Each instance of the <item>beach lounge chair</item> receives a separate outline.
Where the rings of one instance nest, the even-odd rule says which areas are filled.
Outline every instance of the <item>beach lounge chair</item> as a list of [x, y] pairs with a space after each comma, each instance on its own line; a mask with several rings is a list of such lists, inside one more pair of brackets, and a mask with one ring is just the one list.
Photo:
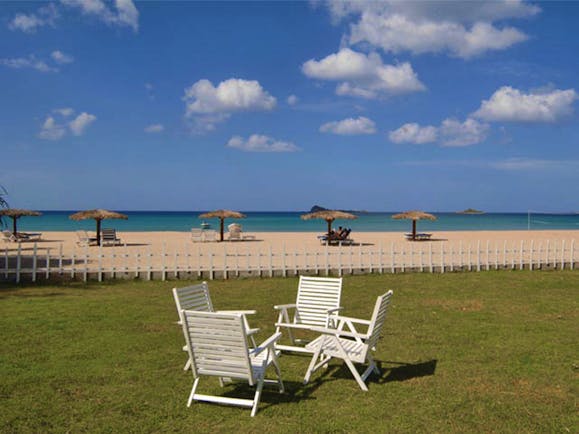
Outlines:
[[[300, 276], [296, 304], [274, 305], [274, 309], [279, 310], [278, 319], [276, 325], [276, 332], [281, 332], [282, 328], [287, 330], [291, 345], [282, 345], [276, 344], [276, 348], [281, 350], [308, 353], [313, 351], [303, 346], [304, 342], [293, 338], [292, 329], [310, 330], [313, 327], [329, 327], [329, 318], [341, 309], [340, 304], [342, 285], [342, 278], [314, 277]], [[290, 321], [289, 309], [294, 309], [294, 315]], [[298, 342], [301, 346], [297, 346]]]
[[[381, 334], [386, 317], [387, 309], [393, 292], [390, 290], [378, 298], [370, 321], [340, 316], [336, 316], [332, 319], [336, 328], [313, 328], [322, 335], [310, 343], [305, 347], [313, 352], [312, 358], [304, 379], [304, 383], [308, 382], [312, 373], [321, 367], [327, 365], [331, 358], [343, 359], [362, 390], [368, 391], [365, 381], [372, 372], [380, 374], [371, 353], [377, 344]], [[353, 363], [368, 364], [367, 368], [361, 376]], [[363, 325], [368, 327], [367, 333], [359, 333], [356, 329], [354, 324]], [[345, 326], [349, 330], [344, 330]]]
[[411, 233], [405, 233], [405, 238], [410, 241], [414, 240], [416, 241], [426, 241], [431, 239], [432, 234], [430, 233], [416, 233], [415, 237], [413, 240], [413, 234]]
[[[209, 290], [208, 283], [204, 281], [200, 284], [193, 285], [181, 288], [173, 288], [173, 294], [179, 317], [178, 324], [183, 325], [183, 318], [182, 314], [183, 310], [191, 310], [207, 312], [215, 312], [211, 299]], [[254, 328], [250, 328], [245, 315], [256, 314], [255, 310], [242, 310], [240, 311], [216, 311], [220, 313], [233, 313], [243, 315], [243, 319], [247, 333], [253, 346], [256, 346], [253, 335], [260, 329]], [[190, 366], [191, 360], [188, 360], [183, 370], [187, 370]], [[187, 351], [187, 347], [183, 347], [183, 351]]]
[[191, 236], [192, 242], [201, 242], [203, 238], [203, 230], [199, 228], [192, 228], [191, 231]]
[[203, 241], [216, 241], [217, 237], [217, 234], [215, 230], [211, 229], [207, 230], [204, 230], [203, 233]]
[[5, 231], [2, 231], [3, 236], [3, 240], [6, 242], [17, 242], [18, 240], [18, 239], [12, 232], [8, 230], [3, 230]]
[[77, 237], [77, 241], [76, 242], [78, 246], [87, 246], [96, 245], [97, 239], [93, 237], [89, 237], [89, 236], [86, 230], [77, 230], [76, 233]]
[[[191, 362], [194, 383], [187, 404], [188, 408], [194, 400], [226, 404], [252, 408], [251, 417], [255, 416], [260, 399], [264, 383], [274, 383], [278, 385], [281, 394], [285, 391], [274, 345], [281, 335], [277, 333], [268, 338], [261, 344], [253, 349], [249, 349], [247, 345], [247, 334], [243, 315], [184, 310], [182, 314], [183, 322], [183, 331], [186, 338], [188, 351]], [[196, 391], [201, 377], [218, 377], [222, 386], [224, 378], [228, 378], [247, 381], [250, 386], [257, 386], [255, 394], [253, 399], [244, 399], [221, 396], [197, 394]], [[265, 372], [272, 364], [276, 370], [277, 380], [265, 380]]]
[[242, 227], [240, 224], [236, 223], [231, 223], [233, 224], [228, 225], [228, 230], [229, 240], [231, 241], [240, 240], [251, 239], [255, 239], [255, 235], [248, 235], [244, 233], [243, 232]]
[[42, 234], [40, 233], [26, 233], [20, 232], [16, 233], [16, 234], [8, 230], [3, 230], [3, 238], [5, 242], [27, 242], [40, 241]]
[[101, 243], [103, 246], [106, 245], [121, 245], [122, 243], [121, 239], [117, 238], [116, 231], [115, 229], [102, 229], [101, 234]]
[[329, 236], [326, 234], [318, 236], [322, 245], [328, 244], [331, 245], [349, 245], [353, 244], [354, 240], [350, 238], [351, 228], [348, 228], [343, 231], [341, 235], [335, 235], [333, 234]]

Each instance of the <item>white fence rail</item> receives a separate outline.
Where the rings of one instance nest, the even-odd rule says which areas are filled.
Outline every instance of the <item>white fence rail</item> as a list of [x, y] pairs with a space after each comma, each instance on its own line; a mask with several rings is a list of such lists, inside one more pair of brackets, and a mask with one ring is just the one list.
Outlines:
[[283, 245], [275, 249], [268, 245], [259, 249], [226, 243], [209, 245], [184, 245], [182, 249], [169, 250], [164, 246], [161, 252], [154, 252], [149, 247], [136, 252], [129, 250], [126, 246], [77, 249], [63, 255], [63, 245], [56, 249], [41, 248], [36, 244], [25, 249], [19, 243], [16, 249], [6, 247], [0, 258], [0, 281], [33, 281], [66, 278], [84, 280], [118, 278], [162, 279], [197, 278], [210, 279], [254, 276], [258, 277], [291, 276], [300, 274], [337, 275], [372, 273], [480, 271], [506, 269], [512, 270], [519, 269], [537, 270], [542, 269], [575, 269], [578, 260], [574, 240], [519, 241], [459, 243], [449, 242], [393, 243], [376, 245], [332, 246], [287, 250]]

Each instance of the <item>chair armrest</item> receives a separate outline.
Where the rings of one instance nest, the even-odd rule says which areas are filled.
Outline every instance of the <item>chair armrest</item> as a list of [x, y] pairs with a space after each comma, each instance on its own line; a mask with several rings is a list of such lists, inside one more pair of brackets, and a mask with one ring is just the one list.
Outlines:
[[250, 329], [246, 329], [247, 336], [248, 335], [252, 335], [256, 333], [261, 329], [258, 328], [254, 328]]
[[311, 331], [327, 335], [332, 335], [338, 337], [347, 337], [354, 338], [367, 339], [369, 335], [365, 334], [354, 333], [333, 329], [324, 328], [316, 327], [311, 327]]
[[337, 312], [344, 309], [343, 307], [338, 307], [336, 308], [328, 309], [327, 312], [329, 314], [333, 314], [331, 313]]
[[275, 304], [274, 309], [279, 310], [291, 308], [294, 308], [298, 306], [295, 304], [284, 304], [282, 305], [276, 305]]
[[218, 313], [227, 313], [234, 314], [249, 315], [256, 314], [256, 310], [219, 310], [215, 312]]
[[275, 323], [275, 326], [278, 327], [285, 327], [299, 329], [307, 330], [311, 330], [313, 326], [299, 324], [291, 323]]
[[273, 345], [279, 340], [282, 335], [280, 332], [274, 334], [267, 339], [249, 353], [253, 354], [251, 355], [257, 355], [259, 354], [268, 348], [273, 348]]
[[370, 325], [372, 321], [366, 320], [338, 315], [334, 316], [333, 315], [332, 319], [342, 320], [346, 321], [350, 321], [354, 323], [357, 323], [366, 325]]

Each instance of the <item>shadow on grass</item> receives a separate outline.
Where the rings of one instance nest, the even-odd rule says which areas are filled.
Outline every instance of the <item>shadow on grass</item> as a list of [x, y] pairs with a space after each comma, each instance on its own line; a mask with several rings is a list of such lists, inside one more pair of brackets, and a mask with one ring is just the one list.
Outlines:
[[[259, 406], [259, 410], [275, 405], [283, 404], [296, 403], [307, 400], [318, 399], [310, 395], [321, 386], [325, 382], [321, 379], [314, 380], [305, 385], [301, 382], [283, 380], [285, 391], [283, 394], [279, 392], [278, 386], [273, 384], [268, 384], [264, 386]], [[236, 398], [253, 399], [255, 394], [255, 388], [250, 386], [246, 383], [231, 383], [224, 386], [222, 393], [217, 393], [218, 396]]]
[[[434, 375], [436, 370], [437, 360], [435, 359], [429, 361], [416, 363], [411, 363], [388, 361], [375, 361], [380, 371], [380, 375], [372, 374], [367, 378], [367, 383], [374, 383], [381, 384], [398, 381], [405, 381], [417, 378]], [[346, 364], [342, 363], [329, 366], [327, 370], [322, 370], [322, 375], [318, 378], [321, 382], [335, 379], [348, 379], [355, 380]], [[399, 366], [392, 367], [384, 366], [394, 364]], [[364, 371], [358, 367], [358, 372]], [[364, 364], [364, 369], [367, 367]]]

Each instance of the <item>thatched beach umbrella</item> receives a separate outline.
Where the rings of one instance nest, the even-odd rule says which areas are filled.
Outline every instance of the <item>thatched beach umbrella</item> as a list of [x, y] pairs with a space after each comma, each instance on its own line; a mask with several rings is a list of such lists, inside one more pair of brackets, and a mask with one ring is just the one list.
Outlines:
[[393, 219], [407, 219], [412, 220], [412, 240], [416, 240], [416, 224], [417, 220], [425, 219], [430, 220], [437, 220], [436, 216], [422, 211], [408, 211], [403, 213], [397, 214], [392, 216]]
[[245, 218], [246, 216], [240, 212], [228, 210], [217, 210], [209, 212], [199, 215], [199, 218], [205, 219], [214, 218], [220, 218], [220, 241], [224, 241], [224, 219], [227, 218], [237, 218], [235, 219]]
[[8, 208], [0, 210], [0, 216], [5, 216], [10, 217], [13, 221], [13, 233], [16, 237], [18, 235], [17, 230], [17, 221], [20, 217], [27, 216], [39, 216], [43, 214], [41, 212], [29, 210]]
[[322, 210], [302, 215], [301, 218], [302, 220], [321, 219], [326, 220], [328, 225], [328, 237], [331, 232], [331, 227], [334, 220], [339, 219], [357, 219], [356, 215], [341, 211], [335, 210]]
[[96, 209], [92, 210], [82, 211], [76, 213], [69, 216], [70, 219], [78, 221], [79, 220], [92, 219], [96, 220], [96, 237], [97, 245], [100, 245], [101, 221], [105, 219], [120, 219], [127, 220], [128, 216], [117, 212], [100, 209]]

